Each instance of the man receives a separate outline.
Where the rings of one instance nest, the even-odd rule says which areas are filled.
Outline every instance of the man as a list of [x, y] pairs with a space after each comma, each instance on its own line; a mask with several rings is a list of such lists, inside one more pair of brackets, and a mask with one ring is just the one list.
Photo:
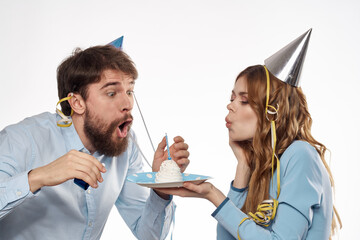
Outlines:
[[[110, 211], [114, 203], [126, 223], [138, 239], [164, 239], [168, 233], [175, 207], [171, 196], [141, 187], [125, 180], [128, 175], [142, 171], [143, 164], [137, 148], [132, 139], [136, 139], [134, 132], [130, 129], [132, 121], [133, 92], [137, 71], [131, 59], [122, 51], [110, 45], [89, 48], [83, 51], [78, 49], [58, 67], [57, 78], [59, 96], [62, 110], [56, 114], [44, 113], [28, 118], [17, 124], [6, 127], [0, 134], [0, 239], [99, 239]], [[183, 172], [189, 163], [187, 145], [181, 137], [176, 137], [170, 151]], [[165, 137], [159, 144], [154, 156], [153, 171], [158, 171], [161, 162], [167, 158]], [[74, 183], [73, 178], [90, 186], [86, 191]], [[71, 118], [64, 116], [73, 114]]]

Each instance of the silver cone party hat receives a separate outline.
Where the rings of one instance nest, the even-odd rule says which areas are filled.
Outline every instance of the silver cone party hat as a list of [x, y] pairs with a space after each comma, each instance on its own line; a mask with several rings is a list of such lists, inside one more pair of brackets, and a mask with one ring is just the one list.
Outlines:
[[265, 65], [270, 72], [276, 77], [280, 80], [291, 85], [295, 87], [299, 87], [300, 83], [300, 77], [303, 64], [305, 58], [310, 37], [312, 29], [309, 30], [268, 58], [264, 61]]

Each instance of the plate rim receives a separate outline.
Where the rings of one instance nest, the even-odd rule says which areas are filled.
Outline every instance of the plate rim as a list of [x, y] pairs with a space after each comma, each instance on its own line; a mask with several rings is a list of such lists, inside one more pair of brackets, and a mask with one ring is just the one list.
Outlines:
[[199, 184], [213, 178], [211, 176], [196, 174], [186, 173], [182, 173], [182, 175], [187, 174], [187, 176], [192, 175], [200, 176], [203, 179], [197, 179], [181, 181], [167, 182], [155, 183], [157, 182], [140, 182], [130, 178], [132, 177], [136, 177], [134, 178], [138, 177], [133, 175], [139, 174], [143, 175], [148, 174], [152, 174], [153, 176], [158, 172], [141, 172], [137, 173], [134, 173], [127, 177], [127, 180], [131, 182], [135, 183], [141, 186], [152, 188], [167, 188], [163, 186], [171, 185], [167, 187], [181, 187], [184, 182], [192, 182], [196, 184]]

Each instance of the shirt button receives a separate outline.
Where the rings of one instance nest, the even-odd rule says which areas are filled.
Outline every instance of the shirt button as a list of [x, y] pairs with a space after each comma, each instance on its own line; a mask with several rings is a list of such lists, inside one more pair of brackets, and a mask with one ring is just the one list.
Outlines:
[[16, 194], [17, 196], [21, 196], [22, 194], [22, 192], [21, 191], [17, 191]]
[[91, 190], [89, 189], [87, 191], [89, 195], [91, 192]]
[[90, 227], [92, 226], [92, 222], [90, 221], [88, 224], [89, 228]]

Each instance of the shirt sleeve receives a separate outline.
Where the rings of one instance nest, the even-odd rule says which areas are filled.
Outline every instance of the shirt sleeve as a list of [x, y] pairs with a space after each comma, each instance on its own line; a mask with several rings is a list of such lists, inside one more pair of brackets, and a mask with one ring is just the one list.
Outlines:
[[[221, 207], [214, 216], [222, 227], [234, 238], [237, 239], [237, 234], [238, 228], [241, 239], [305, 239], [308, 231], [311, 225], [313, 214], [313, 209], [319, 205], [322, 197], [322, 184], [318, 165], [319, 158], [315, 150], [310, 150], [306, 148], [295, 151], [290, 151], [281, 158], [281, 191], [279, 197], [279, 204], [276, 216], [271, 226], [267, 228], [258, 225], [252, 220], [246, 220], [239, 226], [240, 221], [248, 216], [239, 209], [237, 205], [229, 199]], [[221, 232], [218, 232], [218, 239], [226, 239], [219, 236]]]
[[[119, 197], [116, 202], [116, 206], [120, 214], [133, 233], [137, 238], [146, 240], [165, 239], [169, 231], [174, 215], [176, 207], [172, 200], [172, 195], [169, 200], [165, 200], [158, 196], [154, 191], [125, 180], [125, 183]], [[134, 143], [130, 163], [127, 175], [130, 175], [134, 173], [143, 172], [143, 163], [138, 151]]]
[[28, 169], [30, 160], [32, 155], [31, 150], [31, 146], [28, 145], [24, 135], [18, 134], [20, 133], [11, 129], [0, 131], [0, 220], [8, 214], [17, 206], [27, 199], [35, 196], [30, 190], [28, 179]]
[[233, 186], [233, 180], [230, 185], [230, 189], [228, 194], [227, 197], [240, 209], [242, 208], [245, 202], [247, 195], [247, 186], [246, 188], [242, 188], [240, 189]]
[[[247, 194], [247, 188], [242, 188], [240, 189], [233, 186], [233, 180], [230, 185], [230, 189], [228, 193], [227, 197], [217, 208], [212, 214], [214, 218], [217, 214], [222, 208], [229, 200], [240, 210], [243, 206], [245, 202]], [[223, 227], [223, 225], [218, 222], [217, 227], [217, 234], [218, 238], [217, 239], [225, 240], [229, 239], [233, 239], [233, 238], [229, 232]]]

